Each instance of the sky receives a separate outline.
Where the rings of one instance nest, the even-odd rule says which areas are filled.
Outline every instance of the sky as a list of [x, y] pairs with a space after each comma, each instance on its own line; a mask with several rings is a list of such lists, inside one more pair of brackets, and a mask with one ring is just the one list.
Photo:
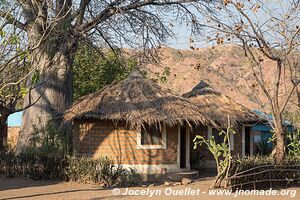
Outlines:
[[[180, 49], [189, 49], [189, 42], [191, 30], [189, 29], [191, 28], [186, 25], [176, 25], [176, 22], [175, 22], [171, 20], [174, 25], [173, 30], [175, 38], [171, 38], [167, 41], [166, 45], [173, 48]], [[21, 124], [22, 112], [18, 112], [9, 116], [8, 123], [9, 126], [20, 126]], [[195, 42], [195, 43], [192, 44], [196, 47], [200, 47], [207, 46], [203, 42], [199, 42], [203, 38], [193, 38]], [[271, 8], [275, 5], [269, 4], [267, 5], [272, 5], [268, 8]], [[264, 18], [264, 16], [260, 16], [259, 18]], [[273, 0], [271, 0], [272, 3]]]
[[8, 126], [21, 126], [21, 124], [22, 112], [16, 112], [18, 113], [11, 114], [8, 119]]

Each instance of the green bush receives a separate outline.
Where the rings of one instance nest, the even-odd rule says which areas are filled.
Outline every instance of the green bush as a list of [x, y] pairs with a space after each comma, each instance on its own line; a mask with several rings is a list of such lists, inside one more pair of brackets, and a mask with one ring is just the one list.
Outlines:
[[129, 168], [131, 169], [125, 171], [125, 172], [120, 178], [120, 182], [119, 182], [120, 184], [118, 185], [125, 186], [138, 186], [142, 183], [143, 179], [142, 175], [136, 172], [136, 170], [132, 168]]
[[216, 162], [217, 171], [217, 175], [214, 182], [213, 187], [217, 188], [221, 186], [224, 179], [225, 181], [225, 187], [227, 187], [227, 181], [226, 181], [229, 174], [229, 171], [231, 167], [232, 159], [230, 141], [230, 136], [237, 133], [233, 130], [233, 127], [229, 125], [226, 130], [220, 130], [218, 134], [220, 135], [218, 136], [223, 136], [223, 141], [219, 144], [216, 139], [212, 136], [208, 139], [200, 135], [196, 135], [194, 139], [193, 138], [194, 146], [194, 150], [203, 144], [206, 145], [208, 149], [212, 154]]
[[69, 153], [68, 138], [67, 134], [60, 131], [56, 129], [55, 121], [49, 121], [47, 125], [45, 127], [41, 128], [34, 126], [34, 131], [32, 135], [29, 139], [28, 146], [24, 149], [21, 151], [29, 151], [42, 152], [46, 154], [61, 155], [66, 155]]
[[[126, 78], [137, 66], [137, 60], [134, 58], [123, 58], [119, 55], [120, 52], [116, 52], [110, 51], [104, 53], [100, 53], [97, 49], [93, 48], [88, 45], [81, 43], [77, 52], [75, 58], [73, 65], [74, 78], [73, 85], [73, 95], [75, 101], [80, 97], [94, 92], [99, 90], [105, 86], [110, 84], [114, 81], [120, 81]], [[117, 56], [115, 53], [119, 54]]]
[[272, 152], [272, 147], [271, 147], [269, 142], [270, 141], [260, 140], [257, 145], [255, 142], [256, 150], [254, 153], [256, 155], [267, 156], [271, 154]]

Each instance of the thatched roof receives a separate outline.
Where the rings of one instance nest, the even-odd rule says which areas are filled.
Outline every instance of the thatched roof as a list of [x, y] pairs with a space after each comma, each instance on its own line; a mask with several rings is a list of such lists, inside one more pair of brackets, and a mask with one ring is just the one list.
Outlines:
[[199, 110], [196, 105], [192, 104], [186, 99], [175, 95], [168, 91], [162, 90], [160, 86], [153, 81], [143, 77], [140, 72], [135, 71], [126, 79], [117, 83], [109, 85], [94, 93], [82, 97], [67, 109], [63, 117], [63, 121], [70, 121], [74, 119], [87, 118], [105, 119], [117, 121], [124, 121], [133, 128], [138, 128], [145, 123], [148, 124], [160, 124], [160, 122], [164, 122], [169, 125], [173, 125], [179, 123], [188, 122], [203, 123], [203, 124], [211, 122], [208, 117]]
[[228, 126], [228, 119], [232, 125], [239, 123], [254, 121], [256, 121], [260, 118], [256, 114], [247, 108], [236, 102], [229, 97], [215, 90], [209, 85], [202, 80], [198, 85], [194, 87], [191, 91], [182, 95], [184, 97], [188, 99], [193, 103], [197, 105], [200, 110], [207, 115], [212, 119], [222, 126]]

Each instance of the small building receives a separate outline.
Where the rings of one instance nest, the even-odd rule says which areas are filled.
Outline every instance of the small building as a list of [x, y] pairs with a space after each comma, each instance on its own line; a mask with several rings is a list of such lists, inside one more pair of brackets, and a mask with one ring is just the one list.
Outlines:
[[[182, 95], [184, 97], [188, 99], [192, 103], [198, 106], [198, 109], [216, 122], [219, 127], [217, 128], [205, 125], [195, 125], [190, 135], [190, 139], [192, 142], [196, 135], [201, 135], [207, 138], [214, 137], [219, 144], [223, 141], [223, 137], [218, 134], [221, 129], [227, 128], [229, 124], [234, 127], [236, 134], [230, 136], [230, 141], [233, 154], [243, 158], [249, 150], [250, 138], [253, 137], [251, 133], [252, 126], [260, 121], [258, 115], [235, 101], [229, 97], [217, 91], [203, 81], [200, 81], [200, 83], [194, 87], [191, 91]], [[191, 149], [191, 163], [197, 167], [211, 168], [216, 168], [214, 159], [212, 155], [204, 145], [201, 148]]]
[[[262, 120], [259, 122], [254, 124], [251, 128], [251, 135], [252, 137], [250, 139], [249, 146], [247, 154], [250, 155], [263, 154], [267, 154], [271, 153], [272, 149], [275, 148], [275, 145], [271, 140], [273, 136], [273, 130], [272, 126], [273, 122], [273, 118], [272, 115], [264, 113], [264, 112], [258, 110], [254, 110], [254, 111]], [[286, 132], [291, 132], [295, 131], [295, 128], [292, 123], [286, 120], [284, 122], [284, 127]]]
[[127, 79], [105, 87], [101, 90], [83, 97], [74, 103], [71, 107], [67, 109], [63, 117], [64, 122], [72, 122], [74, 126], [73, 141], [74, 154], [89, 156], [95, 158], [101, 156], [106, 156], [112, 159], [115, 163], [127, 168], [131, 167], [142, 173], [149, 174], [159, 173], [166, 171], [171, 173], [176, 172], [185, 171], [190, 169], [190, 130], [193, 125], [198, 125], [203, 124], [212, 126], [214, 122], [210, 120], [208, 116], [202, 113], [201, 109], [186, 99], [175, 95], [168, 91], [162, 90], [160, 86], [153, 81], [145, 78], [138, 72], [133, 72]]
[[16, 112], [18, 113], [14, 113], [10, 115], [9, 115], [7, 123], [5, 127], [7, 130], [7, 135], [4, 136], [5, 145], [6, 145], [11, 148], [14, 149], [16, 146], [19, 135], [21, 123], [22, 116], [22, 112]]

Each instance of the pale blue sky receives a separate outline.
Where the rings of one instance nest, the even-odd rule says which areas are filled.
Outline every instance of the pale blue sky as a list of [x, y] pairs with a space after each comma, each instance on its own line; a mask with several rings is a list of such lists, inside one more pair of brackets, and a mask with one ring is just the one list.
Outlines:
[[[175, 36], [175, 38], [170, 38], [167, 43], [166, 45], [173, 48], [180, 49], [189, 49], [189, 41], [191, 32], [190, 27], [187, 26], [182, 24], [182, 25], [175, 24], [177, 23], [173, 21], [175, 27], [173, 27], [173, 31]], [[20, 126], [21, 124], [22, 112], [18, 112], [9, 116], [8, 123], [9, 126]], [[205, 38], [201, 38], [206, 36], [199, 36], [199, 38], [193, 38], [195, 42], [192, 44], [196, 47], [203, 47], [209, 45], [205, 42]], [[277, 7], [275, 4], [269, 2], [269, 4], [267, 4], [269, 9], [273, 9]], [[265, 15], [259, 16], [260, 19], [264, 19]]]
[[8, 126], [20, 126], [21, 124], [22, 112], [19, 112], [15, 113], [9, 116], [8, 121]]

